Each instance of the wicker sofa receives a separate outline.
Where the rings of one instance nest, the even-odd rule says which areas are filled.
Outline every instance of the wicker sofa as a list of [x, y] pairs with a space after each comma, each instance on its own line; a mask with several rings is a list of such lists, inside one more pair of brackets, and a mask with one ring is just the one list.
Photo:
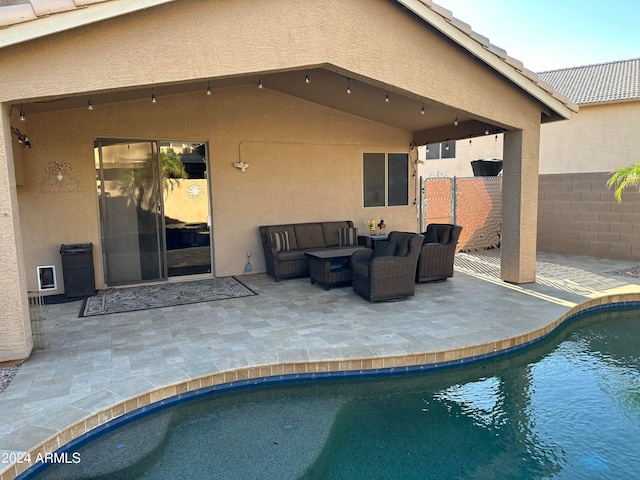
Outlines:
[[[330, 248], [353, 248], [357, 243], [357, 231], [354, 227], [352, 221], [340, 221], [288, 224], [264, 226], [259, 227], [265, 258], [267, 273], [272, 276], [278, 281], [283, 278], [309, 276], [309, 261], [304, 252], [315, 251]], [[341, 243], [341, 229], [344, 236]]]

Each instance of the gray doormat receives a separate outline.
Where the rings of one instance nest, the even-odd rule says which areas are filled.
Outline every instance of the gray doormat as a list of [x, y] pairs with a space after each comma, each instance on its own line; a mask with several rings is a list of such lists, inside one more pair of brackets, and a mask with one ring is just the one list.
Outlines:
[[233, 277], [220, 277], [211, 279], [179, 283], [172, 283], [124, 288], [111, 288], [99, 291], [96, 295], [87, 298], [81, 313], [83, 317], [134, 311], [205, 302], [256, 295], [257, 294]]

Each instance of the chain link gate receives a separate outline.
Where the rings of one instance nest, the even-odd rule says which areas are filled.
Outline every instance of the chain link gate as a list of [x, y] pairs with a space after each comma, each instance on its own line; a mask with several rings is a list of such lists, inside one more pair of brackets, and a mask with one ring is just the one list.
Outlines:
[[421, 224], [421, 231], [425, 231], [428, 223], [451, 223], [463, 226], [458, 247], [459, 251], [472, 251], [483, 250], [498, 247], [500, 243], [502, 215], [502, 177], [431, 177], [423, 180], [421, 176], [421, 199], [422, 211], [420, 216]]

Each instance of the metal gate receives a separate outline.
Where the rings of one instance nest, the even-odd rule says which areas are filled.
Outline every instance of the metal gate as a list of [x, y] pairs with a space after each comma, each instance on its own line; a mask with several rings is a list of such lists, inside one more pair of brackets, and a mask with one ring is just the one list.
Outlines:
[[461, 225], [463, 229], [459, 242], [459, 251], [475, 251], [498, 247], [500, 243], [502, 212], [502, 177], [432, 177], [421, 180], [421, 206], [420, 221], [421, 231], [425, 231], [428, 223], [449, 223]]

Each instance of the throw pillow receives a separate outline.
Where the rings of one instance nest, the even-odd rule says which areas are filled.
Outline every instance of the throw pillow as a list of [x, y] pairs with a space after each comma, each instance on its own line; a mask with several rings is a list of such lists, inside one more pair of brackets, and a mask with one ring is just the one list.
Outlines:
[[289, 251], [290, 249], [288, 233], [286, 230], [282, 232], [273, 232], [269, 234], [269, 240], [272, 245], [276, 248], [276, 251]]
[[338, 228], [339, 238], [339, 246], [348, 246], [357, 245], [357, 228]]
[[373, 258], [387, 256], [394, 256], [397, 248], [397, 242], [384, 240], [385, 241], [377, 241], [374, 243], [373, 254]]
[[437, 228], [433, 225], [429, 225], [427, 228], [426, 232], [423, 234], [424, 236], [423, 244], [432, 243], [439, 243]]

